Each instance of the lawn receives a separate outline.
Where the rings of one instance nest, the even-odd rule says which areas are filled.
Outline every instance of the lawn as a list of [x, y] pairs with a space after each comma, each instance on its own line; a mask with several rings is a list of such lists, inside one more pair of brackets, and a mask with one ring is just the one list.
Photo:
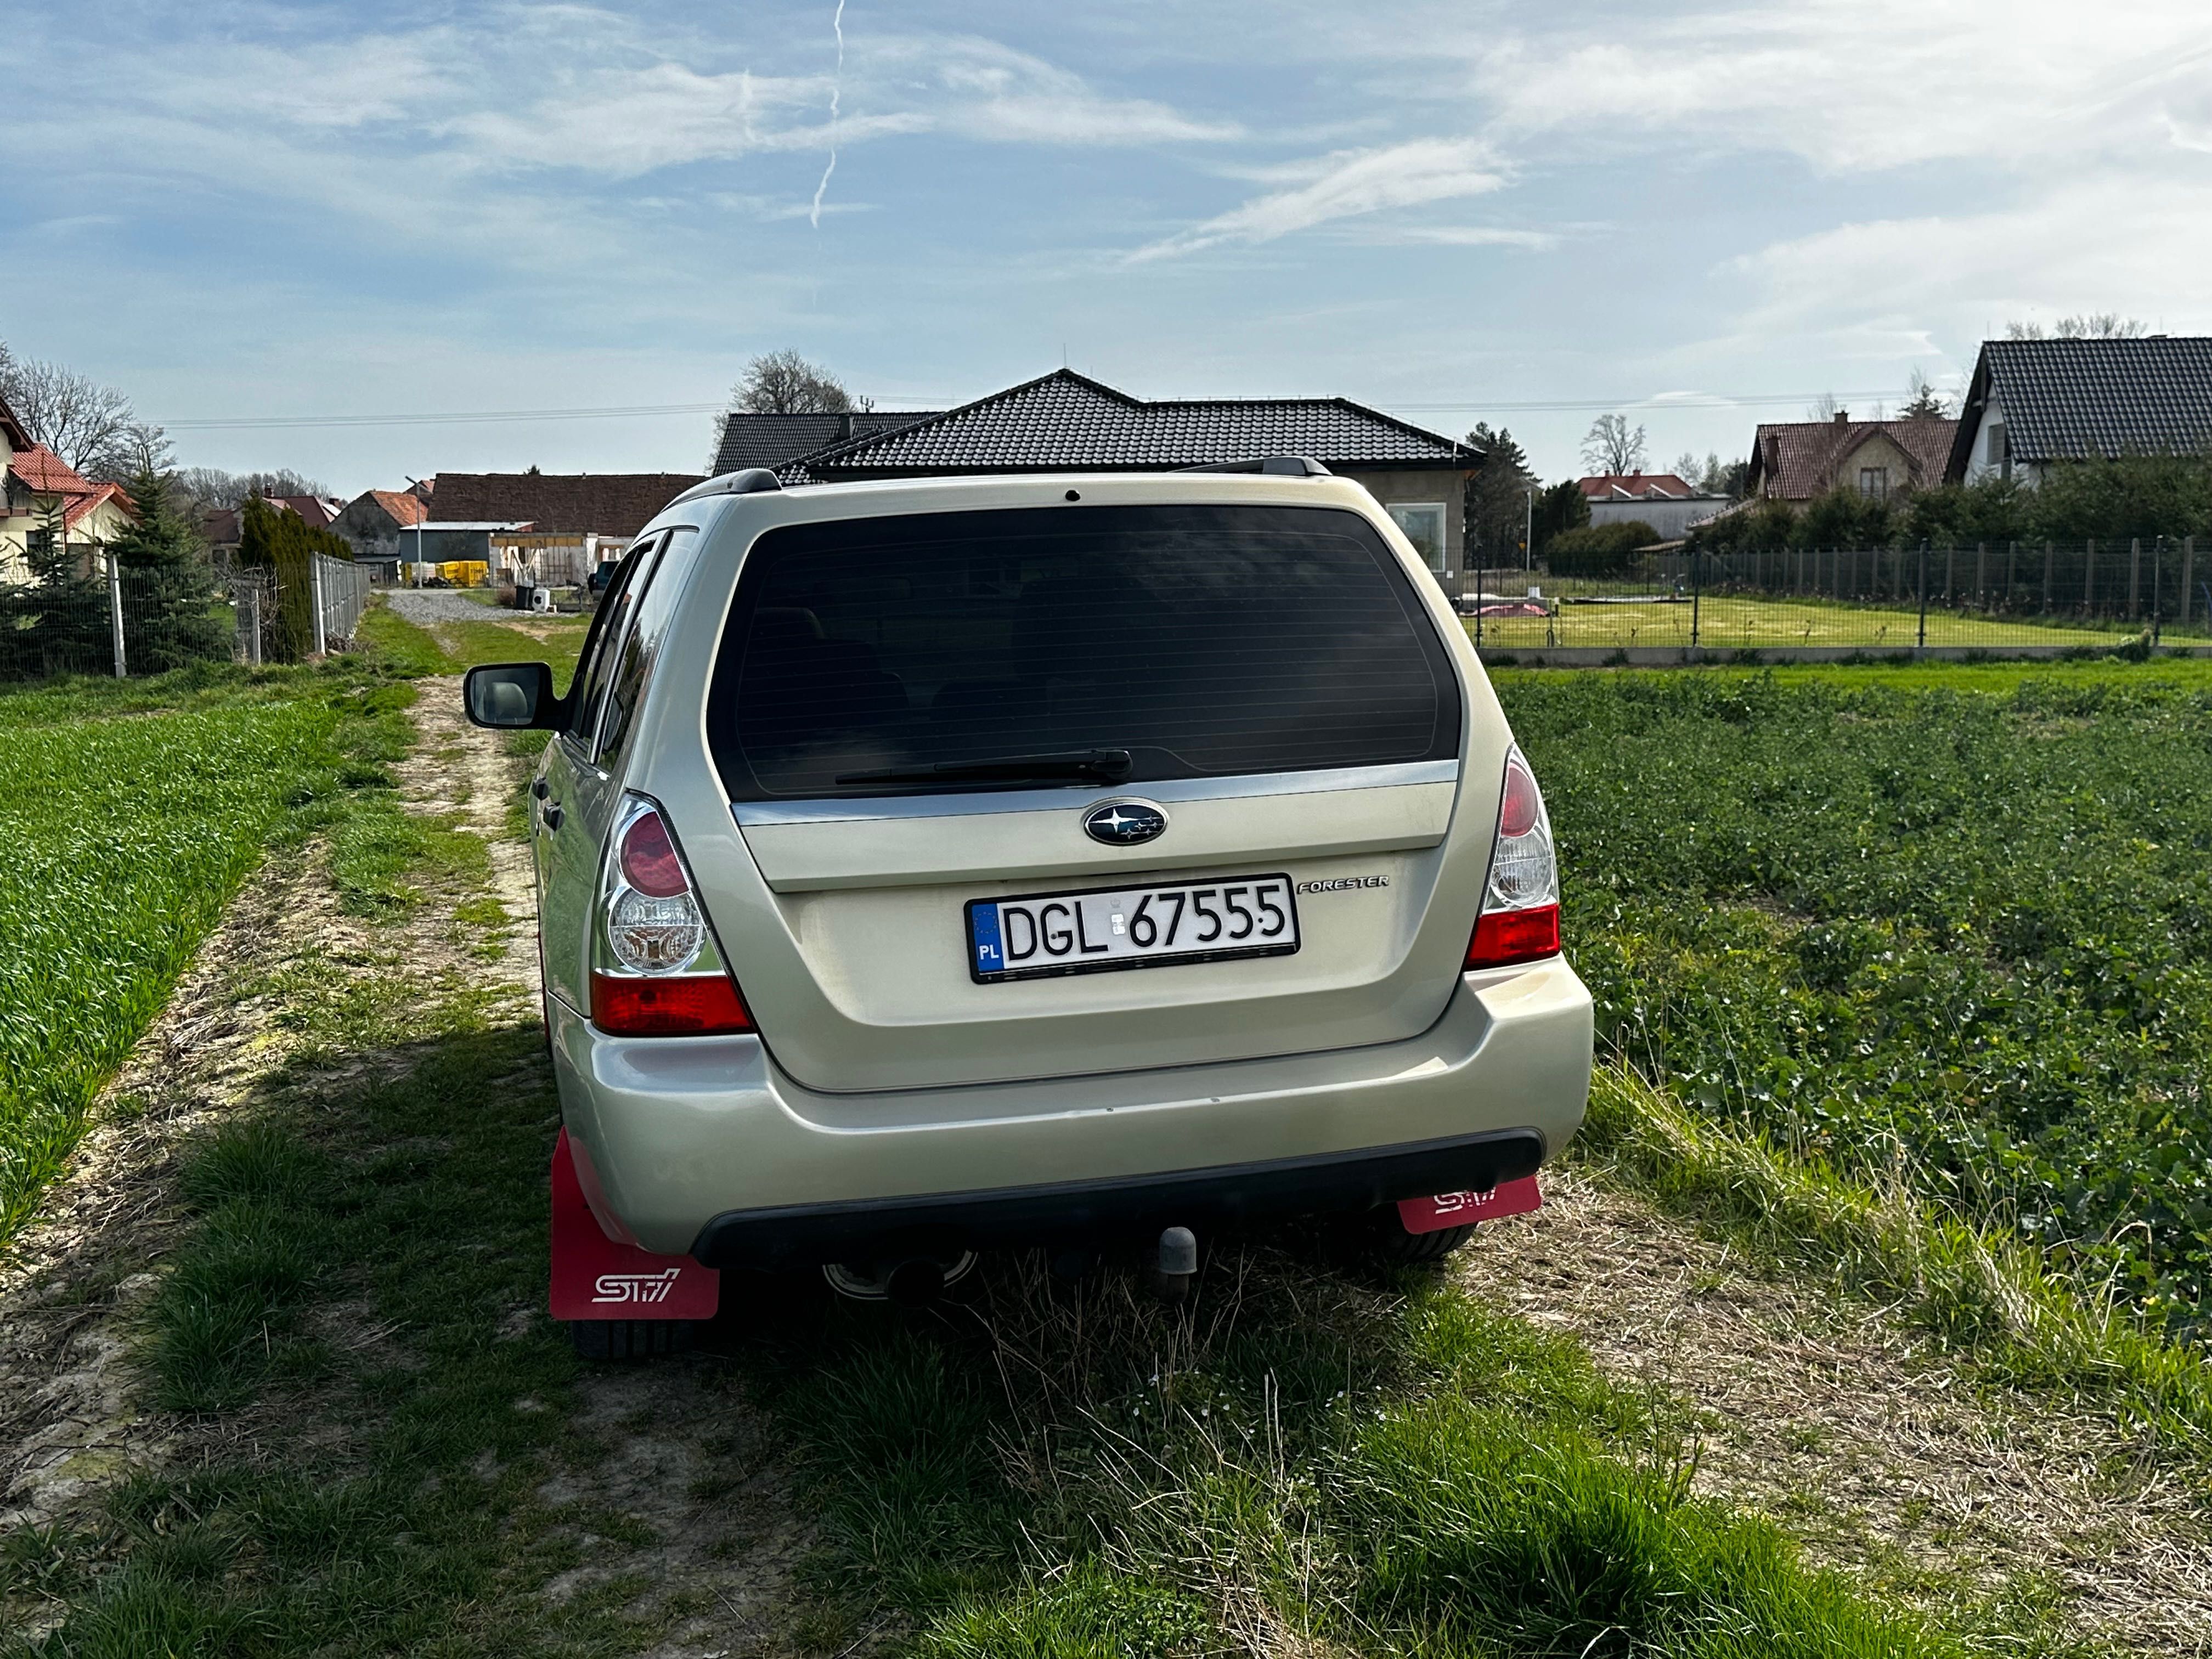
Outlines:
[[1877, 1185], [1900, 1183], [1978, 1223], [1996, 1222], [2179, 1333], [2200, 1323], [2212, 1268], [2212, 1121], [2203, 1085], [2212, 1050], [2212, 696], [2202, 675], [2136, 671], [1959, 673], [1901, 683], [1881, 672], [1503, 673], [1499, 693], [1547, 790], [1565, 864], [1568, 950], [1598, 999], [1601, 1042], [1704, 1113]]
[[[1793, 647], [1848, 647], [1882, 652], [1913, 647], [1919, 641], [1917, 610], [1818, 601], [1710, 596], [1697, 604], [1698, 644], [1710, 649], [1770, 649]], [[1686, 599], [1601, 604], [1567, 602], [1551, 617], [1485, 617], [1480, 641], [1486, 653], [1547, 647], [1605, 648], [1682, 647], [1690, 645], [1693, 607]], [[1932, 647], [1992, 647], [2002, 645], [2110, 646], [2120, 636], [2114, 629], [1934, 610], [1928, 612], [1926, 644]], [[1475, 622], [1466, 620], [1472, 638]]]

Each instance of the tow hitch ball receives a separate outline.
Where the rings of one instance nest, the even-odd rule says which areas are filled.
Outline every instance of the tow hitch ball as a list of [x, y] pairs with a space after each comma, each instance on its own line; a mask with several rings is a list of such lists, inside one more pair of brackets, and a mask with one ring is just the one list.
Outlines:
[[1187, 1297], [1196, 1276], [1198, 1266], [1197, 1243], [1191, 1229], [1173, 1225], [1164, 1230], [1159, 1237], [1152, 1278], [1153, 1291], [1164, 1302], [1178, 1304]]

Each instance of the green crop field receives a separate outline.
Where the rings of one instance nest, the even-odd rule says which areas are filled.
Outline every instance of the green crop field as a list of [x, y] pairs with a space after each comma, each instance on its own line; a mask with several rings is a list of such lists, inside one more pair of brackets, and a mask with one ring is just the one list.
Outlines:
[[1976, 1221], [2009, 1226], [2101, 1289], [2183, 1331], [2202, 1318], [2212, 1265], [2212, 1119], [2205, 1093], [2212, 1025], [2212, 700], [2200, 675], [2140, 672], [1961, 674], [1904, 689], [1884, 675], [1718, 673], [1501, 674], [1500, 693], [1547, 792], [1563, 848], [1570, 954], [1599, 999], [1601, 1042], [1705, 1112], [1875, 1183], [1900, 1182]]
[[[1832, 602], [1707, 596], [1696, 605], [1697, 643], [1706, 648], [1731, 650], [1810, 647], [1860, 647], [1876, 653], [1911, 648], [1919, 642], [1920, 617], [1916, 609]], [[1653, 599], [1647, 602], [1566, 603], [1551, 617], [1485, 617], [1479, 639], [1485, 652], [1559, 647], [1589, 648], [1680, 647], [1692, 644], [1692, 605], [1685, 599]], [[2004, 618], [1930, 609], [1925, 643], [1932, 647], [1986, 647], [2008, 644], [2111, 647], [2118, 635], [2118, 629], [2027, 618]], [[1471, 638], [1476, 634], [1471, 617], [1465, 623]]]
[[260, 853], [265, 834], [288, 807], [330, 786], [336, 714], [323, 701], [247, 702], [123, 716], [43, 719], [45, 698], [0, 698], [8, 763], [0, 772], [0, 838], [9, 849], [0, 866], [0, 929], [9, 943], [0, 960], [0, 1237], [15, 1228], [37, 1190], [73, 1146], [90, 1097], [161, 1006], [179, 968]]

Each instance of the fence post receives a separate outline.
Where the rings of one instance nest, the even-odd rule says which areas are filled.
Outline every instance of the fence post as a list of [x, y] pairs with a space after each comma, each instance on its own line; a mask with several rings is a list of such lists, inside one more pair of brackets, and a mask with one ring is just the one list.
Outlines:
[[326, 653], [327, 647], [323, 556], [319, 553], [310, 553], [311, 590], [313, 611], [313, 650], [318, 658]]
[[1986, 543], [1978, 543], [1976, 568], [1976, 607], [1985, 611], [1988, 608], [1986, 568]]
[[1483, 628], [1482, 603], [1484, 583], [1484, 572], [1478, 570], [1476, 575], [1474, 599], [1474, 643], [1479, 653], [1482, 643]]
[[2182, 601], [2179, 611], [2179, 626], [2185, 629], [2189, 622], [2192, 593], [2194, 535], [2185, 538], [2182, 576]]
[[2012, 605], [2016, 582], [2017, 541], [2008, 543], [2004, 607], [2008, 612]]
[[1918, 622], [1917, 649], [1924, 649], [1926, 645], [1928, 603], [1928, 564], [1929, 544], [1924, 538], [1919, 547], [1917, 575], [1918, 589]]
[[2140, 591], [2140, 573], [2141, 554], [2140, 538], [2136, 538], [2130, 540], [2130, 562], [2129, 591], [2129, 615], [2130, 620], [2139, 618], [2141, 612]]
[[2085, 572], [2083, 594], [2083, 612], [2086, 617], [2094, 614], [2095, 598], [2095, 570], [2096, 543], [2093, 538], [2085, 543]]
[[248, 588], [250, 625], [248, 638], [248, 661], [250, 665], [258, 667], [263, 664], [261, 599], [262, 586], [257, 580]]
[[119, 679], [127, 678], [119, 562], [114, 552], [106, 554], [106, 572], [112, 629], [114, 677]]
[[2047, 539], [2045, 544], [2043, 580], [2043, 613], [2047, 616], [2051, 613], [2054, 556], [2054, 544]]
[[1955, 545], [1947, 547], [1945, 568], [1945, 607], [1948, 611], [1954, 606]]
[[2159, 643], [2161, 604], [2162, 576], [2162, 556], [2165, 537], [2161, 534], [2154, 540], [2150, 636], [2154, 647]]
[[1692, 606], [1690, 645], [1693, 651], [1698, 645], [1700, 623], [1702, 558], [1700, 551], [1693, 546], [1691, 551], [1691, 578]]

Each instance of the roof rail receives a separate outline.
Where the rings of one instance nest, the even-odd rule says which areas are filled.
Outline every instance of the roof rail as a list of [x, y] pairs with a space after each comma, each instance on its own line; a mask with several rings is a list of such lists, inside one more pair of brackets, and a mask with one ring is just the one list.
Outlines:
[[1174, 470], [1182, 472], [1212, 473], [1257, 473], [1279, 476], [1305, 477], [1332, 477], [1329, 468], [1310, 457], [1290, 455], [1271, 455], [1192, 465]]
[[750, 468], [711, 477], [679, 494], [669, 505], [723, 494], [740, 495], [781, 489], [782, 486], [775, 473], [765, 468]]

